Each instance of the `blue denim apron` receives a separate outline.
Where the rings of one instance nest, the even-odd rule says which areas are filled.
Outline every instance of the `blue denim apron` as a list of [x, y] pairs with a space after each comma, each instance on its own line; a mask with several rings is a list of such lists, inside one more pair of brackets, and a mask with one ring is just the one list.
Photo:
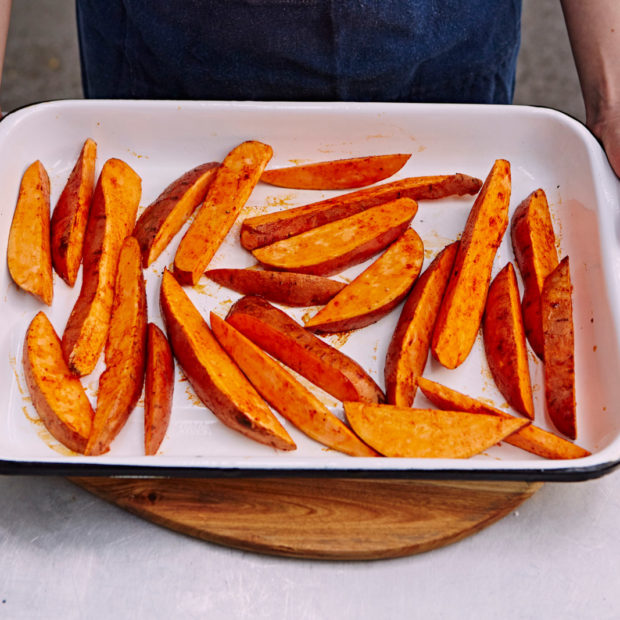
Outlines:
[[83, 0], [77, 0], [77, 17], [85, 97], [96, 98], [201, 99], [236, 100], [318, 100], [510, 103], [513, 95], [516, 62], [520, 39], [521, 0]]

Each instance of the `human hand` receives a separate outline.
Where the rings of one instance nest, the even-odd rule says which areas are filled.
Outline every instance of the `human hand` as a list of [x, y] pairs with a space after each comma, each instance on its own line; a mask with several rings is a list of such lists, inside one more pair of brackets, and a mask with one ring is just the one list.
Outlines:
[[620, 179], [620, 110], [615, 112], [609, 113], [596, 122], [589, 124], [589, 128], [600, 141], [606, 153], [611, 166]]

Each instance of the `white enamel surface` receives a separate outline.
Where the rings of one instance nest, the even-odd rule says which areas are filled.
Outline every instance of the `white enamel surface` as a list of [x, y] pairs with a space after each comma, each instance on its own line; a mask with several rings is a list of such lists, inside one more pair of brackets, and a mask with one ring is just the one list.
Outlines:
[[[79, 290], [80, 279], [72, 291], [55, 275], [55, 300], [49, 309], [15, 287], [5, 267], [0, 276], [2, 315], [0, 376], [4, 402], [0, 414], [0, 459], [9, 461], [152, 466], [154, 474], [161, 467], [202, 467], [337, 470], [343, 469], [483, 472], [492, 470], [544, 472], [550, 478], [576, 466], [590, 472], [620, 459], [620, 383], [617, 379], [620, 323], [619, 185], [595, 139], [578, 122], [551, 110], [521, 107], [384, 104], [321, 104], [63, 101], [35, 105], [10, 115], [0, 123], [0, 237], [4, 253], [22, 171], [37, 158], [49, 170], [53, 207], [86, 137], [98, 142], [98, 171], [109, 156], [124, 159], [143, 177], [142, 207], [147, 205], [174, 179], [197, 164], [223, 158], [228, 151], [245, 139], [262, 140], [275, 148], [270, 167], [337, 158], [397, 152], [414, 153], [404, 168], [393, 178], [461, 172], [484, 179], [497, 157], [511, 161], [513, 186], [510, 212], [532, 191], [542, 186], [547, 193], [562, 255], [570, 255], [574, 292], [579, 443], [594, 453], [580, 462], [546, 461], [504, 444], [470, 460], [353, 459], [325, 449], [286, 424], [299, 450], [284, 454], [254, 443], [223, 426], [196, 398], [178, 370], [171, 427], [158, 456], [142, 457], [142, 401], [106, 456], [94, 458], [66, 454], [39, 424], [27, 396], [21, 368], [21, 348], [28, 323], [37, 311], [43, 308], [60, 334]], [[436, 253], [460, 234], [474, 197], [422, 202], [412, 225], [425, 242], [427, 266]], [[331, 335], [325, 339], [361, 363], [383, 387], [383, 359], [401, 307], [379, 322], [346, 338]], [[430, 360], [425, 375], [471, 395], [489, 400], [501, 407], [504, 401], [492, 383], [479, 338], [470, 357], [459, 369], [448, 371]], [[278, 208], [299, 205], [340, 193], [282, 189], [260, 184], [254, 191], [241, 218]], [[238, 295], [203, 278], [190, 295], [206, 317], [211, 309], [223, 317]], [[148, 281], [149, 319], [161, 325], [158, 304], [159, 273], [171, 262], [181, 234], [145, 273]], [[239, 220], [211, 263], [211, 267], [239, 267], [253, 265], [255, 260], [238, 245]], [[536, 425], [551, 429], [543, 407], [542, 365], [530, 356], [537, 414]], [[507, 233], [495, 261], [494, 275], [513, 257]], [[101, 364], [83, 383], [94, 403]], [[367, 263], [343, 272], [342, 277], [350, 281]], [[299, 321], [309, 310], [288, 310]], [[339, 404], [328, 397], [326, 401], [341, 416]], [[423, 406], [427, 402], [419, 395], [415, 403]]]

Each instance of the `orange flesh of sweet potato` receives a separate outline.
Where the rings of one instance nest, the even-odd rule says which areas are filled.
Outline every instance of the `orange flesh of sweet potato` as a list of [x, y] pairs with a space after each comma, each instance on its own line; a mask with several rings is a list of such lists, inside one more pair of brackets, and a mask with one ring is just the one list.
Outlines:
[[205, 200], [197, 212], [193, 221], [183, 237], [177, 250], [174, 261], [174, 275], [181, 284], [192, 285], [196, 284], [232, 226], [259, 179], [272, 154], [272, 147], [256, 141], [247, 141], [233, 149], [218, 168], [208, 190]]
[[383, 180], [394, 174], [404, 166], [411, 156], [410, 154], [392, 154], [386, 155], [362, 157], [319, 162], [263, 171], [261, 181], [276, 186], [299, 189], [330, 190], [352, 189], [366, 186]]
[[303, 386], [287, 371], [226, 321], [211, 312], [211, 329], [222, 346], [238, 365], [257, 390], [270, 405], [309, 437], [329, 447], [352, 456], [377, 456], [376, 452], [363, 443], [345, 424], [328, 410], [316, 397]]
[[93, 410], [79, 379], [72, 374], [67, 366], [62, 354], [60, 340], [53, 327], [43, 312], [39, 312], [30, 323], [24, 343], [23, 362], [25, 377], [33, 405], [49, 432], [64, 445], [77, 452], [84, 452], [91, 429], [93, 414]]
[[80, 293], [70, 315], [62, 337], [63, 352], [71, 371], [81, 376], [92, 372], [104, 346], [107, 336], [113, 299], [119, 253], [123, 242], [133, 228], [141, 194], [141, 179], [127, 164], [117, 159], [110, 159], [103, 166], [94, 194], [85, 236], [83, 255], [83, 278]]
[[356, 433], [367, 443], [381, 454], [388, 457], [429, 458], [468, 458], [487, 449], [528, 424], [527, 420], [516, 418], [507, 419], [494, 415], [443, 410], [403, 408], [385, 404], [379, 405], [345, 402], [344, 407], [347, 419]]
[[549, 416], [558, 430], [572, 439], [577, 437], [576, 418], [574, 348], [574, 333], [572, 309], [572, 286], [570, 276], [569, 260], [566, 256], [545, 280], [541, 296], [541, 304], [544, 356], [545, 399]]
[[296, 448], [295, 444], [264, 401], [216, 340], [208, 326], [181, 286], [169, 271], [165, 269], [162, 280], [160, 295], [161, 310], [170, 344], [176, 358], [197, 395], [216, 417], [227, 426], [260, 443], [282, 450], [292, 450]]
[[411, 406], [415, 396], [417, 385], [416, 379], [422, 374], [427, 362], [431, 336], [439, 308], [452, 268], [459, 242], [454, 242], [441, 251], [416, 283], [403, 308], [396, 328], [389, 345], [384, 369], [387, 403], [404, 407]]
[[314, 275], [289, 272], [261, 271], [254, 269], [229, 269], [224, 268], [205, 271], [205, 275], [210, 279], [219, 284], [245, 295], [259, 295], [270, 301], [291, 306], [305, 306], [322, 305], [326, 303], [345, 287], [345, 283]]
[[91, 139], [87, 139], [84, 143], [77, 161], [60, 196], [52, 214], [51, 223], [51, 245], [52, 261], [54, 268], [61, 278], [71, 287], [75, 284], [81, 262], [85, 232], [94, 189], [96, 156], [97, 152], [97, 144]]
[[363, 261], [380, 251], [395, 240], [406, 230], [417, 211], [417, 202], [407, 198], [403, 198], [371, 208], [358, 214], [319, 227], [253, 251], [254, 257], [267, 268], [319, 275], [331, 275]]
[[137, 221], [132, 235], [138, 240], [141, 250], [143, 267], [147, 267], [156, 260], [181, 228], [197, 207], [204, 199], [209, 186], [213, 179], [219, 163], [215, 162], [209, 162], [198, 166], [190, 170], [174, 181], [146, 208]]
[[355, 214], [372, 207], [404, 197], [415, 200], [430, 199], [438, 199], [452, 195], [476, 194], [482, 185], [481, 180], [459, 173], [452, 175], [413, 177], [361, 190], [310, 204], [264, 215], [248, 218], [242, 222], [241, 233], [241, 245], [249, 251], [290, 237], [311, 229]]
[[[592, 454], [583, 448], [553, 433], [532, 424], [521, 429], [505, 439], [506, 442], [519, 448], [539, 456], [550, 459], [569, 459], [582, 458]], [[488, 413], [506, 417], [514, 417], [487, 404], [422, 377], [418, 377], [419, 388], [434, 405], [442, 409], [466, 411], [476, 413]]]
[[45, 169], [40, 161], [36, 161], [28, 167], [22, 178], [17, 202], [10, 229], [7, 251], [7, 262], [11, 277], [18, 286], [50, 306], [53, 298], [53, 284], [50, 242], [50, 187], [49, 178]]
[[489, 288], [482, 328], [485, 352], [491, 373], [499, 390], [506, 399], [509, 405], [526, 417], [534, 420], [534, 408], [526, 342], [522, 319], [517, 280], [513, 265], [509, 262], [496, 276]]
[[105, 351], [106, 368], [100, 377], [96, 408], [93, 426], [86, 450], [86, 454], [99, 455], [108, 451], [111, 443], [122, 429], [138, 401], [142, 391], [144, 381], [147, 315], [147, 304], [144, 279], [141, 266], [140, 250], [136, 239], [127, 236], [121, 248], [115, 285], [114, 299]]
[[357, 400], [365, 402], [380, 402], [384, 400], [384, 396], [379, 387], [358, 363], [306, 330], [286, 314], [260, 297], [253, 296], [240, 299], [231, 307], [226, 320], [249, 339], [268, 353], [339, 400]]
[[460, 365], [467, 357], [475, 341], [482, 319], [495, 256], [508, 223], [508, 211], [511, 189], [510, 163], [505, 160], [496, 160], [471, 210], [461, 238], [452, 273], [439, 311], [432, 338], [431, 349], [434, 356], [443, 366], [452, 369]]
[[174, 386], [174, 362], [171, 349], [164, 333], [153, 323], [148, 323], [147, 330], [146, 365], [145, 382], [145, 417], [144, 421], [145, 439], [145, 455], [152, 455], [156, 454], [164, 438], [169, 425], [172, 409], [172, 402]]
[[359, 275], [315, 315], [306, 321], [305, 327], [315, 332], [334, 332], [362, 328], [375, 322], [392, 310], [408, 293], [419, 274], [424, 260], [424, 247], [419, 235], [410, 227], [374, 262]]
[[526, 336], [536, 355], [543, 360], [543, 341], [540, 299], [545, 277], [556, 268], [559, 262], [555, 242], [555, 236], [546, 196], [542, 189], [538, 189], [521, 202], [513, 214], [511, 225], [511, 236], [513, 249], [524, 284], [524, 292], [522, 302], [522, 313]]

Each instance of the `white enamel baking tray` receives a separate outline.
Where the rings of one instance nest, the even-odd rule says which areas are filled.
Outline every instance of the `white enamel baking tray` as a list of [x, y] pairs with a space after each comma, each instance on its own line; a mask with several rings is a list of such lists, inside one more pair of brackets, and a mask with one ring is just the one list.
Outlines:
[[[4, 254], [21, 176], [32, 160], [41, 159], [50, 176], [53, 208], [86, 137], [98, 142], [98, 172], [106, 158], [117, 157], [127, 161], [143, 178], [142, 208], [148, 204], [174, 179], [199, 163], [222, 159], [234, 146], [249, 138], [269, 143], [275, 151], [270, 166], [365, 155], [401, 152], [413, 153], [407, 165], [393, 178], [461, 172], [484, 179], [496, 158], [509, 159], [512, 169], [511, 211], [533, 190], [542, 187], [548, 195], [561, 255], [570, 255], [574, 293], [578, 442], [593, 454], [577, 461], [549, 461], [503, 443], [470, 460], [434, 459], [351, 458], [313, 442], [284, 421], [299, 449], [285, 454], [255, 443], [222, 425], [198, 400], [177, 366], [173, 413], [168, 433], [157, 456], [143, 456], [143, 415], [142, 400], [106, 456], [86, 457], [70, 453], [49, 435], [32, 408], [23, 377], [21, 349], [27, 325], [38, 310], [44, 309], [60, 335], [79, 291], [80, 279], [72, 290], [56, 275], [54, 304], [49, 309], [15, 287], [5, 266], [0, 277], [1, 343], [0, 473], [188, 475], [337, 475], [572, 480], [596, 477], [612, 470], [620, 460], [620, 207], [619, 184], [596, 140], [579, 122], [549, 109], [512, 106], [397, 104], [318, 103], [81, 101], [44, 102], [12, 113], [0, 122], [0, 237]], [[237, 242], [242, 217], [310, 202], [336, 193], [300, 191], [257, 185], [241, 217], [212, 261], [211, 267], [238, 267], [254, 265], [253, 259]], [[473, 196], [422, 202], [412, 225], [425, 241], [426, 266], [437, 252], [459, 236], [473, 201]], [[385, 353], [401, 307], [376, 324], [348, 335], [329, 336], [325, 339], [365, 366], [382, 387]], [[458, 390], [508, 408], [491, 379], [479, 338], [469, 359], [457, 370], [446, 370], [430, 359], [425, 375]], [[204, 279], [189, 294], [206, 317], [211, 309], [223, 317], [239, 295]], [[156, 263], [146, 270], [150, 320], [161, 325], [158, 293], [161, 270], [171, 263], [183, 230]], [[530, 354], [538, 426], [553, 430], [544, 410], [542, 365]], [[494, 274], [514, 257], [507, 234], [495, 260]], [[94, 404], [101, 365], [82, 381]], [[344, 415], [338, 401], [320, 394], [338, 416]], [[364, 268], [362, 264], [337, 276], [348, 280]], [[299, 321], [309, 309], [286, 310]], [[429, 405], [421, 394], [417, 396], [415, 405]]]

